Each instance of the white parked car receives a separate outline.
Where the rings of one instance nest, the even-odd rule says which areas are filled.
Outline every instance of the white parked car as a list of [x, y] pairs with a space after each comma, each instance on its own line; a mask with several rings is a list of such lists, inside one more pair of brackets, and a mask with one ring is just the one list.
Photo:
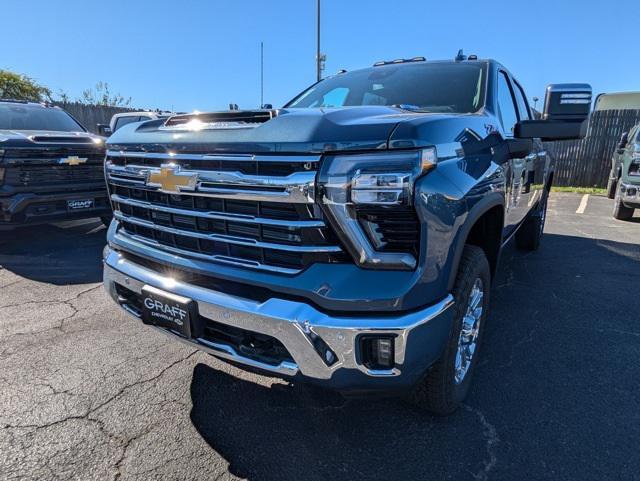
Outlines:
[[152, 110], [148, 111], [138, 111], [118, 113], [112, 116], [109, 125], [103, 124], [98, 124], [98, 130], [101, 135], [107, 137], [123, 126], [131, 123], [150, 120], [165, 119], [175, 114], [169, 111]]

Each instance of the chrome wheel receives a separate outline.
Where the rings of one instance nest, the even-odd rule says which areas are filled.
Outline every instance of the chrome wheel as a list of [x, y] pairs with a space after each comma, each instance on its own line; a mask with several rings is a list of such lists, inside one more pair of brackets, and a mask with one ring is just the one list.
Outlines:
[[464, 379], [470, 367], [477, 348], [478, 335], [483, 311], [483, 306], [484, 288], [482, 279], [477, 278], [474, 283], [469, 295], [466, 312], [462, 320], [462, 324], [458, 341], [455, 364], [454, 377], [456, 384], [460, 384]]

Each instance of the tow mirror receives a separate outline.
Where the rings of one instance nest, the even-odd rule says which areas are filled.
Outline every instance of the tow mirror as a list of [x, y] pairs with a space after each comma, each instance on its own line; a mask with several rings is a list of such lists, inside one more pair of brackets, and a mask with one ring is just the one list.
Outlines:
[[112, 133], [112, 131], [109, 125], [107, 124], [97, 124], [97, 128], [98, 134], [105, 137], [109, 137]]
[[586, 136], [587, 122], [591, 108], [592, 98], [592, 90], [589, 84], [552, 84], [547, 87], [543, 112], [541, 120], [525, 120], [517, 123], [515, 129], [515, 138], [539, 138], [546, 141], [578, 139]]

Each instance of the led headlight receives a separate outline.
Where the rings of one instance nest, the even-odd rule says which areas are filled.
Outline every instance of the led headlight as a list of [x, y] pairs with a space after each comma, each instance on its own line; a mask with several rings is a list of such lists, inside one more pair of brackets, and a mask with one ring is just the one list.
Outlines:
[[360, 266], [374, 268], [405, 269], [415, 269], [416, 259], [411, 253], [399, 252], [378, 252], [372, 245], [371, 240], [358, 221], [358, 210], [367, 207], [397, 207], [413, 205], [414, 185], [417, 178], [434, 168], [436, 164], [436, 154], [435, 147], [421, 150], [381, 152], [362, 154], [327, 156], [323, 161], [318, 181], [321, 204], [341, 239]]

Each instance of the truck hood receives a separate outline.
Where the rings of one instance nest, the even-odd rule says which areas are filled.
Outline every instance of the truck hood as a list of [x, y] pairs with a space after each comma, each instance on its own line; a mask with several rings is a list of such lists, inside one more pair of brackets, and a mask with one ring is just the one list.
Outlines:
[[[107, 141], [107, 146], [112, 149], [161, 151], [171, 149], [186, 151], [210, 151], [244, 153], [275, 152], [302, 153], [353, 150], [387, 149], [394, 132], [400, 123], [420, 124], [436, 122], [452, 116], [449, 115], [412, 112], [393, 107], [379, 106], [359, 106], [355, 107], [308, 109], [280, 109], [271, 120], [239, 128], [232, 126], [233, 122], [213, 122], [208, 127], [190, 128], [184, 125], [165, 126], [166, 120], [157, 120], [127, 125], [116, 131]], [[403, 141], [407, 140], [404, 132]]]
[[38, 130], [0, 130], [0, 149], [28, 147], [35, 148], [40, 147], [45, 148], [57, 145], [100, 146], [104, 140], [102, 137], [86, 132], [77, 132]]

